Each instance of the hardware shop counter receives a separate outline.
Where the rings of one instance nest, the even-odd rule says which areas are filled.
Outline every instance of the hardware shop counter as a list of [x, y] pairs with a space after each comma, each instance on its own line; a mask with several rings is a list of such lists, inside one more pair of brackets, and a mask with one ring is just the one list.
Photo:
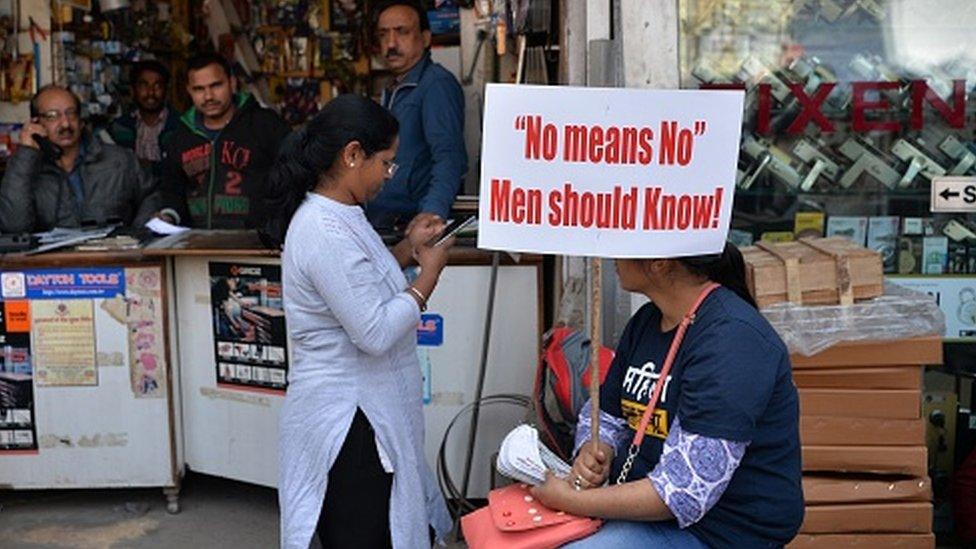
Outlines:
[[121, 252], [79, 252], [0, 256], [0, 445], [0, 489], [162, 487], [169, 500], [168, 511], [177, 512], [182, 463], [179, 429], [179, 369], [173, 367], [168, 339], [170, 315], [167, 273], [164, 259], [147, 257], [136, 250]]
[[[253, 233], [211, 231], [206, 233], [192, 232], [161, 239], [144, 250], [145, 256], [167, 258], [171, 271], [167, 288], [174, 297], [175, 319], [171, 333], [174, 361], [180, 367], [185, 463], [192, 470], [275, 488], [277, 482], [278, 418], [284, 395], [284, 379], [290, 357], [280, 295], [280, 260], [276, 251], [263, 248]], [[456, 245], [418, 330], [418, 354], [425, 377], [424, 406], [427, 457], [432, 467], [449, 421], [474, 398], [488, 301], [492, 253]], [[522, 256], [518, 263], [503, 254], [499, 270], [484, 395], [507, 393], [528, 394], [532, 391], [542, 329], [542, 262], [540, 256]], [[484, 497], [490, 486], [491, 455], [496, 451], [504, 435], [525, 416], [525, 410], [490, 407], [482, 410], [472, 471], [470, 496]], [[445, 453], [452, 478], [461, 479], [468, 435], [468, 421], [462, 420], [452, 429]]]

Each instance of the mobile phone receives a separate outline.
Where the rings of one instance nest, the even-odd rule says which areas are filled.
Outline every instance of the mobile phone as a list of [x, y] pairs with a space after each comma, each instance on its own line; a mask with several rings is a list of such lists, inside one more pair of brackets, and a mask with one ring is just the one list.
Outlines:
[[59, 160], [63, 153], [63, 149], [58, 145], [54, 143], [47, 138], [37, 133], [35, 133], [31, 136], [37, 144], [40, 151], [53, 162]]
[[434, 246], [440, 245], [441, 244], [464, 229], [469, 227], [477, 222], [477, 216], [470, 216], [466, 217], [460, 217], [453, 220], [451, 222], [444, 230], [440, 236], [435, 239]]

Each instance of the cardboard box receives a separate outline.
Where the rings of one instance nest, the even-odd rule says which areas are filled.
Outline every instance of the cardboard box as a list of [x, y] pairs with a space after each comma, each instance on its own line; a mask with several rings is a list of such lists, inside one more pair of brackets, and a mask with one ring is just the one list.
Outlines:
[[941, 364], [943, 360], [942, 347], [943, 343], [941, 335], [889, 341], [879, 341], [848, 343], [836, 345], [812, 356], [791, 355], [791, 362], [794, 369], [825, 368], [847, 368], [901, 365], [926, 365]]
[[928, 478], [905, 479], [901, 478], [884, 479], [875, 477], [865, 478], [836, 477], [808, 475], [803, 477], [803, 487], [804, 497], [807, 505], [904, 502], [930, 502], [932, 497], [931, 483]]
[[741, 249], [746, 265], [746, 280], [751, 293], [760, 307], [786, 301], [796, 304], [812, 305], [821, 304], [852, 304], [855, 299], [865, 299], [879, 296], [883, 291], [883, 276], [879, 254], [841, 237], [833, 237], [824, 239], [806, 238], [796, 242], [780, 243], [760, 242], [755, 246]]
[[932, 532], [933, 511], [931, 503], [892, 503], [888, 504], [864, 504], [842, 505], [808, 506], [805, 511], [805, 516], [800, 532], [806, 534], [859, 533], [894, 533], [927, 534]]
[[802, 446], [802, 468], [806, 472], [856, 473], [890, 475], [904, 475], [912, 477], [924, 477], [927, 473], [927, 449], [923, 446], [918, 447], [912, 446], [891, 447], [885, 446]]
[[866, 418], [912, 419], [920, 417], [921, 393], [916, 390], [830, 389], [799, 389], [800, 415], [853, 417]]
[[797, 370], [793, 372], [793, 378], [797, 387], [804, 389], [896, 389], [921, 391], [922, 385], [923, 368], [916, 365], [908, 365], [899, 367], [875, 367], [825, 370]]
[[936, 545], [935, 535], [931, 534], [842, 534], [814, 535], [800, 534], [792, 542], [787, 545], [787, 549], [877, 549], [881, 548], [892, 549], [934, 549]]
[[895, 419], [800, 416], [800, 434], [801, 444], [805, 446], [924, 446], [927, 439], [924, 419]]

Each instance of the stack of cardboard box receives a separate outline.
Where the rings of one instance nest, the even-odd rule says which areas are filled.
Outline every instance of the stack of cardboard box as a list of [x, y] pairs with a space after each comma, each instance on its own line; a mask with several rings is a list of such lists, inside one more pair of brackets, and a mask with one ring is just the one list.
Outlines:
[[840, 344], [811, 357], [793, 356], [794, 378], [800, 394], [800, 425], [804, 475], [803, 484], [807, 508], [800, 535], [789, 545], [790, 549], [885, 547], [933, 549], [931, 488], [927, 473], [924, 420], [921, 416], [923, 366], [942, 362], [942, 341], [938, 336], [895, 341]]
[[741, 249], [746, 266], [746, 282], [759, 307], [763, 308], [769, 305], [787, 301], [796, 305], [852, 304], [856, 301], [880, 296], [884, 290], [884, 279], [881, 254], [856, 244], [843, 237], [821, 238], [804, 238], [798, 241], [778, 243], [760, 242], [753, 246]]

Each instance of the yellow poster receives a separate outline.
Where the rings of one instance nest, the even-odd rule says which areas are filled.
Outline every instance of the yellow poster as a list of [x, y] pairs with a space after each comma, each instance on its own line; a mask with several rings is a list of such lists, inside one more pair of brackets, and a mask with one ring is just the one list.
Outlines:
[[34, 300], [31, 304], [36, 384], [45, 386], [97, 385], [97, 376], [93, 302], [89, 300]]

